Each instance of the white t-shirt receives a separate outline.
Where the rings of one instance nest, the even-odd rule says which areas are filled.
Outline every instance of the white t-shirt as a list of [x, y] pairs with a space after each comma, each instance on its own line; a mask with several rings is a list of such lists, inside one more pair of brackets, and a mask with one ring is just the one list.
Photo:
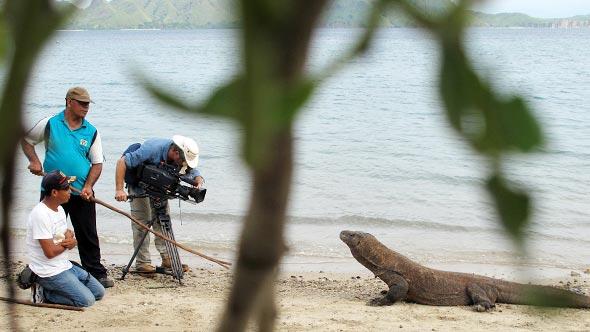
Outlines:
[[53, 239], [58, 234], [64, 234], [67, 228], [66, 214], [60, 205], [57, 212], [46, 206], [43, 202], [39, 202], [30, 213], [27, 222], [27, 234], [26, 238], [30, 263], [29, 266], [34, 273], [41, 277], [51, 277], [71, 268], [72, 265], [68, 258], [68, 250], [55, 257], [50, 259], [46, 257], [40, 244], [38, 239]]

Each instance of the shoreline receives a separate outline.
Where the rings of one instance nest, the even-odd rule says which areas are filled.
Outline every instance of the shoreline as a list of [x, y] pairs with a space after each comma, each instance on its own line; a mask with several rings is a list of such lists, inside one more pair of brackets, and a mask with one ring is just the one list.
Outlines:
[[[276, 331], [388, 331], [392, 330], [411, 331], [468, 331], [481, 330], [542, 331], [552, 330], [585, 331], [590, 330], [590, 309], [536, 309], [530, 306], [503, 304], [498, 304], [495, 310], [483, 313], [475, 312], [470, 306], [438, 307], [401, 302], [387, 307], [367, 307], [366, 302], [388, 287], [380, 280], [361, 273], [307, 272], [292, 273], [284, 271], [280, 273], [275, 283], [275, 290], [278, 315], [275, 326]], [[18, 305], [14, 307], [21, 330], [37, 331], [50, 329], [100, 331], [154, 331], [163, 329], [169, 331], [213, 330], [222, 312], [231, 287], [232, 272], [214, 268], [199, 268], [191, 266], [192, 270], [185, 274], [182, 285], [165, 275], [156, 275], [153, 279], [130, 273], [125, 280], [118, 280], [121, 265], [109, 266], [109, 275], [116, 278], [114, 287], [108, 289], [105, 298], [83, 312], [74, 312]], [[582, 274], [578, 277], [564, 276], [559, 279], [542, 283], [557, 286], [578, 283], [582, 285], [579, 289], [586, 294], [590, 294], [590, 274]], [[6, 283], [11, 279], [3, 274], [0, 283], [2, 297], [6, 295]], [[29, 299], [30, 291], [17, 289], [17, 299]], [[4, 301], [0, 306], [0, 314], [8, 317], [8, 305]], [[0, 330], [10, 330], [9, 319], [0, 322]], [[12, 276], [22, 267], [21, 263], [13, 265]]]
[[[485, 276], [524, 283], [529, 282], [546, 284], [572, 274], [578, 274], [582, 275], [590, 271], [590, 264], [583, 267], [574, 268], [550, 266], [538, 266], [532, 263], [528, 264], [517, 263], [516, 261], [500, 263], [476, 261], [469, 261], [461, 257], [455, 257], [455, 259], [445, 262], [416, 262], [433, 269], [449, 271], [480, 274]], [[318, 273], [351, 274], [363, 276], [373, 275], [350, 255], [346, 257], [327, 257], [292, 255], [287, 252], [279, 265], [279, 271], [286, 274], [293, 273]], [[102, 242], [101, 247], [102, 261], [104, 266], [108, 268], [127, 265], [133, 253], [132, 243], [126, 244]], [[192, 268], [214, 270], [224, 270], [220, 265], [179, 249], [181, 261]], [[11, 261], [27, 262], [25, 240], [19, 236], [11, 236]], [[226, 250], [192, 248], [197, 251], [211, 257], [234, 263], [237, 252]], [[151, 239], [150, 250], [153, 265], [160, 265], [160, 258]], [[69, 259], [80, 262], [76, 247], [69, 254]]]

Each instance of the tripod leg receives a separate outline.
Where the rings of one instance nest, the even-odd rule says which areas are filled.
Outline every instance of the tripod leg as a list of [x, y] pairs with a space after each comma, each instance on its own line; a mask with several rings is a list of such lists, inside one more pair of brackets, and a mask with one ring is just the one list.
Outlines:
[[[183, 273], [184, 273], [177, 248], [176, 246], [168, 242], [165, 243], [165, 244], [171, 264], [172, 272], [173, 277], [180, 282], [183, 277]], [[162, 233], [174, 241], [174, 235], [172, 229], [171, 223], [169, 218], [166, 214], [166, 216], [160, 216], [159, 220], [161, 225]]]
[[[126, 267], [123, 268], [122, 272], [123, 272], [121, 277], [120, 280], [124, 280], [124, 279], [130, 268], [130, 267], [138, 253], [141, 248], [141, 246], [145, 240], [149, 233], [148, 231], [144, 231], [143, 235], [139, 244], [135, 249], [133, 254], [129, 262]], [[151, 221], [146, 224], [147, 227], [151, 227], [153, 223], [153, 221]]]

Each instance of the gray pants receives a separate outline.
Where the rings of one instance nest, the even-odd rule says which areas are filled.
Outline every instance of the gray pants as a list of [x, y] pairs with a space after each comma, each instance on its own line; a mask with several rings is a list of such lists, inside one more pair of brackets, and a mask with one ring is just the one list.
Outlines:
[[[161, 226], [157, 219], [157, 215], [155, 210], [150, 203], [149, 198], [145, 197], [146, 198], [135, 198], [130, 202], [131, 214], [135, 219], [144, 224], [147, 225], [148, 221], [153, 220], [152, 227], [153, 230], [161, 233]], [[150, 238], [151, 234], [148, 234], [141, 246], [136, 257], [136, 266], [143, 264], [151, 264], [151, 257], [149, 252]], [[143, 235], [146, 231], [142, 228], [134, 223], [131, 223], [133, 234], [134, 249], [138, 247]], [[165, 241], [155, 236], [154, 242], [157, 249], [163, 259], [169, 256], [165, 245]], [[138, 194], [138, 189], [131, 187], [128, 188], [130, 195]], [[166, 200], [166, 213], [170, 213], [169, 207]]]

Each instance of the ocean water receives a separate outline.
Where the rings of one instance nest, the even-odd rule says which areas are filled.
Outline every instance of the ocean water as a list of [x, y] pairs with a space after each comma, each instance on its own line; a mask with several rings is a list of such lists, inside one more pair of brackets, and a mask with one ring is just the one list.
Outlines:
[[[479, 265], [483, 271], [508, 266], [541, 269], [584, 269], [590, 264], [590, 215], [588, 189], [590, 182], [590, 101], [590, 29], [472, 29], [468, 36], [470, 52], [480, 73], [493, 79], [496, 86], [505, 93], [515, 91], [525, 96], [543, 125], [549, 142], [542, 153], [513, 156], [506, 170], [510, 177], [529, 188], [535, 199], [533, 217], [529, 233], [529, 258], [518, 256], [509, 238], [503, 233], [483, 185], [487, 173], [486, 164], [450, 130], [443, 115], [437, 91], [438, 50], [431, 37], [418, 29], [393, 29], [380, 31], [369, 54], [357, 59], [324, 84], [305, 107], [295, 126], [295, 170], [286, 237], [290, 248], [284, 267], [322, 270], [353, 264], [347, 247], [337, 238], [342, 229], [362, 230], [373, 234], [390, 247], [428, 266]], [[87, 87], [97, 104], [92, 104], [88, 118], [101, 132], [106, 161], [95, 191], [98, 198], [126, 210], [129, 204], [114, 201], [114, 170], [116, 161], [127, 145], [151, 137], [170, 137], [177, 133], [195, 138], [201, 147], [200, 168], [205, 177], [208, 191], [205, 203], [194, 205], [172, 201], [172, 218], [177, 239], [200, 250], [233, 259], [250, 193], [251, 177], [240, 156], [241, 130], [226, 120], [178, 113], [158, 104], [145, 93], [134, 74], [143, 73], [190, 101], [201, 101], [216, 87], [235, 75], [241, 62], [237, 30], [193, 30], [189, 31], [62, 31], [49, 43], [34, 71], [25, 105], [25, 121], [29, 127], [42, 117], [62, 111], [66, 89], [77, 84]], [[362, 30], [319, 30], [312, 47], [308, 70], [315, 73], [345, 52]], [[37, 201], [40, 179], [28, 173], [24, 156], [20, 153], [13, 227], [15, 235], [22, 236], [27, 213]], [[131, 229], [126, 218], [98, 205], [98, 227], [103, 247], [124, 248], [122, 256], [131, 255]]]

